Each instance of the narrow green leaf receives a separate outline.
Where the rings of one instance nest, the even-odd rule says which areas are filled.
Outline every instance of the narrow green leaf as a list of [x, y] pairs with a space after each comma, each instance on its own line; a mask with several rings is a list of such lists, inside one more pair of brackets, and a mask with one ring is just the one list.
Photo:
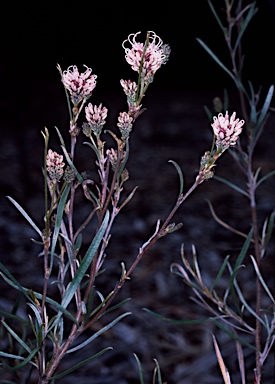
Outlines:
[[12, 319], [13, 320], [19, 321], [21, 323], [25, 325], [30, 325], [30, 322], [29, 321], [22, 318], [17, 315], [11, 314], [13, 313], [6, 312], [0, 309], [0, 315], [1, 313], [3, 317]]
[[97, 145], [92, 144], [94, 143], [87, 142], [82, 143], [85, 145], [87, 145], [94, 151], [96, 155], [98, 160], [100, 159], [100, 154], [96, 146]]
[[235, 56], [236, 52], [241, 40], [244, 33], [251, 20], [256, 13], [257, 11], [257, 9], [255, 9], [255, 4], [256, 4], [255, 2], [251, 4], [250, 8], [246, 17], [242, 23], [238, 23], [241, 25], [240, 31], [239, 29], [237, 37], [235, 44], [233, 51]]
[[249, 196], [248, 192], [247, 192], [240, 188], [236, 185], [234, 183], [230, 182], [227, 180], [223, 178], [219, 177], [215, 175], [214, 174], [213, 178], [221, 182], [222, 182], [238, 192], [242, 194], [247, 197], [249, 197]]
[[267, 227], [267, 229], [266, 233], [264, 237], [264, 247], [266, 248], [269, 242], [274, 226], [275, 211], [273, 211], [270, 216]]
[[70, 186], [71, 185], [67, 184], [64, 189], [61, 196], [60, 200], [58, 204], [54, 229], [51, 245], [51, 256], [50, 271], [52, 268], [54, 255], [55, 253], [55, 249], [60, 229], [62, 221], [63, 215], [69, 192], [70, 192]]
[[37, 322], [39, 328], [42, 328], [43, 326], [43, 321], [42, 321], [40, 313], [36, 306], [30, 303], [27, 303], [27, 305], [29, 305], [34, 312]]
[[223, 33], [224, 35], [226, 30], [225, 28], [224, 28], [220, 18], [219, 17], [215, 9], [215, 8], [210, 0], [208, 0], [208, 3], [211, 10], [214, 15], [215, 18]]
[[118, 322], [123, 318], [131, 314], [131, 312], [127, 312], [119, 316], [109, 324], [102, 328], [97, 332], [93, 335], [87, 339], [82, 343], [68, 350], [66, 353], [67, 354], [71, 353], [83, 348], [103, 333], [111, 328]]
[[180, 167], [175, 161], [171, 160], [168, 161], [171, 162], [175, 167], [178, 173], [180, 181], [179, 196], [182, 194], [184, 185], [183, 175]]
[[[92, 260], [95, 254], [98, 249], [106, 230], [108, 224], [109, 216], [109, 211], [107, 211], [104, 219], [99, 229], [87, 251], [72, 281], [68, 285], [63, 297], [61, 305], [64, 309], [68, 306], [76, 291]], [[58, 321], [61, 314], [58, 314], [57, 321]]]
[[126, 298], [126, 299], [113, 306], [109, 307], [108, 309], [104, 311], [104, 315], [105, 314], [114, 310], [121, 307], [122, 306], [127, 302], [132, 299], [130, 298]]
[[154, 359], [156, 365], [156, 369], [158, 381], [158, 384], [162, 384], [162, 380], [160, 368], [159, 364], [157, 360], [158, 359]]
[[13, 329], [8, 326], [4, 320], [2, 320], [2, 323], [4, 326], [15, 340], [28, 352], [31, 353], [31, 349], [30, 348], [16, 333]]
[[234, 283], [234, 285], [236, 289], [238, 296], [240, 300], [243, 304], [246, 309], [252, 314], [252, 316], [259, 320], [263, 325], [265, 328], [265, 324], [264, 322], [249, 305], [246, 301], [242, 293], [236, 280], [235, 278]]
[[[180, 320], [170, 319], [163, 316], [146, 308], [142, 308], [142, 310], [143, 310], [149, 314], [154, 316], [155, 317], [160, 319], [161, 320], [166, 321], [173, 324], [179, 324], [183, 325], [192, 324], [201, 324], [206, 322], [212, 319], [207, 318], [194, 320]], [[218, 317], [217, 318], [218, 320]]]
[[61, 147], [62, 145], [65, 149], [65, 146], [66, 148], [64, 140], [58, 128], [55, 126], [55, 128], [59, 137], [61, 143]]
[[[30, 295], [29, 296], [29, 291], [28, 289], [21, 286], [16, 280], [2, 264], [0, 262], [0, 269], [4, 270], [5, 274], [4, 273], [0, 273], [4, 279], [9, 285], [23, 293], [29, 301], [35, 304]], [[46, 297], [46, 302], [52, 305], [54, 308], [63, 313], [75, 323], [77, 324], [77, 320], [73, 317], [69, 311], [68, 311], [61, 305], [52, 299], [48, 297]], [[43, 295], [37, 292], [33, 292], [37, 298], [41, 300]], [[6, 274], [12, 278], [9, 278], [5, 275]]]
[[0, 351], [0, 356], [14, 359], [22, 360], [26, 359], [25, 358], [19, 355], [16, 355]]
[[254, 257], [252, 256], [250, 256], [252, 260], [255, 271], [264, 289], [273, 303], [274, 304], [275, 304], [275, 300], [269, 289], [264, 280], [261, 274], [256, 261]]
[[[22, 362], [17, 365], [13, 367], [9, 367], [9, 370], [14, 371], [18, 370], [22, 368], [27, 364], [29, 363], [33, 365], [38, 366], [33, 362], [30, 360], [35, 356], [39, 349], [40, 348], [36, 348], [25, 358], [24, 359]], [[17, 356], [14, 358], [22, 360], [22, 357], [19, 356], [18, 358]], [[0, 352], [0, 355], [4, 354], [2, 353], [4, 352]], [[8, 357], [7, 355], [6, 357]]]
[[88, 362], [99, 357], [100, 356], [108, 350], [112, 350], [114, 348], [110, 347], [107, 347], [96, 354], [84, 360], [77, 364], [65, 371], [54, 376], [50, 378], [50, 380], [54, 380], [58, 379], [79, 368]]
[[242, 248], [235, 263], [234, 270], [233, 268], [233, 273], [240, 267], [247, 252], [252, 238], [253, 232], [253, 227], [252, 227], [249, 232]]
[[4, 273], [0, 273], [3, 278], [9, 285], [23, 293], [26, 298], [31, 302], [33, 302], [33, 301], [28, 293], [28, 290], [23, 287], [14, 277], [2, 263], [0, 263], [0, 270], [4, 271], [2, 272]]
[[223, 263], [213, 283], [210, 289], [210, 292], [212, 292], [214, 288], [220, 279], [223, 274], [224, 271], [227, 265], [228, 260], [230, 256], [231, 255], [227, 255], [223, 262]]
[[198, 38], [196, 39], [207, 52], [216, 62], [227, 74], [234, 80], [235, 83], [235, 78], [233, 74], [231, 72], [220, 60], [213, 52], [201, 39]]
[[224, 333], [228, 335], [233, 339], [240, 342], [242, 344], [252, 349], [253, 350], [258, 350], [253, 345], [240, 338], [233, 333], [228, 330], [228, 329], [221, 325], [219, 321], [215, 321], [218, 319], [216, 318], [210, 318], [217, 327], [221, 329]]
[[40, 230], [33, 221], [23, 208], [12, 198], [9, 196], [6, 197], [14, 204], [14, 205], [20, 212], [30, 224], [38, 234], [42, 237], [42, 232]]
[[144, 384], [143, 374], [142, 371], [142, 367], [139, 359], [137, 355], [135, 353], [133, 354], [137, 362], [138, 366], [138, 370], [139, 374], [140, 384]]
[[256, 184], [256, 188], [263, 182], [269, 178], [270, 177], [274, 175], [275, 175], [275, 170], [274, 170], [270, 172], [264, 176], [259, 180], [258, 181]]
[[256, 125], [253, 131], [253, 136], [255, 137], [263, 122], [265, 118], [267, 113], [270, 106], [271, 101], [273, 96], [274, 90], [274, 85], [271, 85], [269, 89], [263, 106], [262, 106], [260, 114]]

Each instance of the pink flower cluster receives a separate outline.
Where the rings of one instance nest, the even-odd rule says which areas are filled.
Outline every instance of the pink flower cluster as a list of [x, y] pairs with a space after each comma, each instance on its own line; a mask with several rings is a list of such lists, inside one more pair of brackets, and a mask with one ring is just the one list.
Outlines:
[[49, 149], [46, 158], [46, 162], [47, 170], [49, 174], [51, 180], [55, 183], [59, 181], [63, 175], [64, 172], [63, 167], [66, 165], [63, 161], [63, 156], [58, 154], [58, 153]]
[[[107, 108], [102, 106], [102, 104], [98, 105], [100, 106], [92, 105], [90, 102], [85, 108], [85, 114], [88, 124], [88, 129], [92, 130], [95, 135], [98, 136], [100, 135], [103, 126], [106, 122], [107, 112], [108, 112]], [[87, 135], [87, 132], [83, 132]], [[86, 128], [87, 130], [87, 125]]]
[[244, 120], [236, 119], [236, 112], [234, 112], [230, 118], [227, 110], [225, 116], [221, 113], [218, 114], [218, 117], [214, 116], [213, 118], [214, 122], [211, 125], [213, 129], [214, 134], [216, 137], [216, 144], [215, 142], [217, 148], [221, 148], [224, 150], [230, 147], [235, 145], [242, 131], [242, 128], [245, 122]]
[[133, 123], [133, 118], [126, 112], [120, 112], [117, 125], [119, 128], [122, 135], [123, 140], [124, 139], [128, 137], [132, 129]]
[[138, 102], [136, 100], [137, 86], [136, 82], [133, 82], [129, 80], [120, 80], [121, 85], [125, 94], [126, 94], [127, 98], [127, 102], [129, 110], [129, 114], [135, 121], [135, 119], [138, 115], [141, 109], [142, 105], [140, 103], [138, 106]]
[[[118, 151], [112, 148], [106, 151], [106, 154], [109, 156], [111, 164], [113, 168], [114, 169], [115, 169], [118, 161]], [[120, 163], [123, 161], [126, 155], [126, 150], [119, 154], [121, 154]]]
[[69, 92], [71, 96], [72, 104], [76, 105], [84, 99], [88, 99], [91, 96], [92, 92], [96, 85], [96, 80], [97, 76], [91, 74], [93, 70], [85, 65], [86, 69], [84, 73], [79, 73], [77, 66], [73, 65], [63, 72], [59, 65], [58, 68], [62, 76], [62, 81], [65, 87]]
[[[145, 51], [145, 44], [136, 41], [137, 36], [140, 32], [134, 34], [130, 34], [127, 40], [124, 41], [122, 45], [125, 51], [125, 57], [126, 61], [130, 64], [133, 70], [139, 72], [142, 62], [142, 72], [145, 77], [149, 79], [153, 77], [155, 73], [160, 67], [161, 65], [166, 63], [168, 59], [170, 52], [170, 48], [168, 45], [164, 45], [163, 42], [154, 32], [150, 31], [148, 34], [149, 43]], [[126, 47], [126, 43], [130, 43], [131, 47], [130, 48]]]

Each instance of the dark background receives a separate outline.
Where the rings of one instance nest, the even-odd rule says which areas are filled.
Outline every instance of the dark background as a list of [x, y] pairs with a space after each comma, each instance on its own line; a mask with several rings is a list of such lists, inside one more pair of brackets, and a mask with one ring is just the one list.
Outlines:
[[[223, 75], [222, 70], [212, 65], [212, 61], [197, 42], [196, 37], [201, 38], [218, 54], [226, 52], [220, 30], [206, 0], [189, 0], [180, 2], [172, 1], [144, 1], [132, 3], [120, 1], [79, 1], [70, 4], [66, 1], [10, 2], [5, 4], [1, 12], [1, 54], [2, 78], [7, 89], [13, 95], [23, 91], [23, 85], [38, 78], [52, 79], [56, 74], [55, 66], [58, 62], [63, 69], [72, 64], [82, 65], [84, 63], [91, 67], [99, 77], [100, 87], [112, 88], [117, 86], [117, 82], [125, 73], [125, 64], [121, 43], [132, 32], [153, 30], [167, 43], [171, 45], [172, 53], [168, 68], [162, 69], [161, 86], [171, 89], [212, 87], [217, 85]], [[274, 57], [272, 53], [272, 44], [275, 26], [275, 8], [273, 0], [257, 0], [259, 11], [245, 35], [245, 51], [250, 65], [246, 70], [246, 76], [265, 82], [273, 79]], [[214, 6], [223, 8], [223, 0], [213, 0]], [[249, 0], [242, 3], [249, 4]], [[229, 59], [224, 54], [225, 60]]]
[[[200, 37], [227, 64], [229, 60], [221, 32], [206, 0], [174, 1], [121, 2], [117, 1], [61, 1], [13, 2], [5, 3], [1, 9], [0, 102], [0, 197], [1, 219], [0, 259], [23, 284], [40, 290], [42, 277], [36, 248], [29, 240], [34, 234], [5, 196], [10, 195], [27, 209], [41, 228], [43, 224], [43, 191], [41, 169], [43, 154], [43, 142], [40, 132], [47, 125], [54, 143], [56, 124], [66, 137], [68, 117], [63, 88], [56, 67], [58, 62], [64, 70], [72, 64], [89, 66], [98, 77], [91, 102], [103, 102], [110, 111], [109, 129], [119, 111], [125, 110], [125, 99], [119, 83], [120, 79], [136, 79], [136, 75], [125, 61], [122, 43], [130, 33], [141, 31], [144, 38], [147, 30], [152, 30], [171, 46], [171, 58], [158, 72], [143, 101], [148, 110], [137, 122], [133, 135], [129, 168], [131, 176], [128, 189], [139, 184], [138, 192], [126, 211], [126, 218], [119, 221], [114, 234], [119, 238], [108, 265], [107, 282], [115, 280], [121, 255], [135, 255], [138, 248], [152, 233], [156, 220], [165, 216], [177, 194], [178, 178], [168, 160], [172, 158], [183, 167], [186, 185], [192, 183], [198, 164], [200, 155], [211, 141], [208, 121], [203, 111], [203, 104], [210, 106], [214, 96], [221, 96], [225, 87], [234, 92], [232, 81], [208, 55], [195, 39]], [[158, 358], [166, 379], [171, 384], [217, 383], [221, 380], [208, 327], [180, 328], [161, 324], [142, 312], [144, 306], [179, 319], [197, 316], [199, 311], [187, 301], [187, 294], [181, 283], [168, 273], [171, 262], [180, 261], [180, 246], [183, 240], [190, 254], [191, 244], [195, 243], [207, 278], [212, 279], [225, 254], [238, 254], [243, 241], [236, 237], [231, 238], [211, 217], [205, 198], [210, 197], [222, 218], [233, 217], [230, 224], [244, 231], [249, 231], [250, 217], [243, 198], [212, 180], [201, 187], [174, 219], [184, 223], [183, 229], [159, 244], [142, 264], [125, 295], [133, 298], [132, 306], [125, 309], [133, 311], [133, 316], [102, 340], [104, 346], [114, 345], [114, 354], [85, 369], [71, 381], [61, 380], [62, 384], [74, 382], [85, 383], [92, 374], [94, 383], [133, 383], [133, 373], [129, 367], [136, 367], [129, 356], [134, 352], [138, 353], [148, 372], [152, 372], [153, 358]], [[275, 80], [274, 38], [275, 34], [275, 3], [271, 0], [258, 0], [259, 10], [245, 34], [244, 49], [246, 56], [245, 78], [251, 80], [256, 89], [262, 84], [264, 93]], [[274, 127], [270, 122], [257, 153], [257, 163], [266, 173], [274, 169]], [[274, 179], [270, 179], [268, 186], [260, 195], [261, 223], [274, 207]], [[240, 175], [226, 155], [218, 169], [218, 175], [233, 178], [238, 183]], [[236, 368], [235, 353], [230, 342], [219, 334], [232, 373]], [[5, 285], [0, 303], [7, 307], [14, 298]], [[253, 287], [253, 276], [244, 280], [248, 297]], [[265, 268], [272, 273], [275, 264], [268, 257]], [[80, 160], [88, 164], [87, 152], [80, 152]], [[223, 8], [224, 1], [214, 0], [213, 5]], [[233, 106], [239, 108], [238, 102]]]

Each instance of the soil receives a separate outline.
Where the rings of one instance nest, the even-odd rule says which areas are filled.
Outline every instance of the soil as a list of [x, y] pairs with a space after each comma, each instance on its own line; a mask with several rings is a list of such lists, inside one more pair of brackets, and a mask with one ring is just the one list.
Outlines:
[[[235, 343], [210, 321], [202, 324], [182, 325], [159, 319], [146, 312], [144, 307], [173, 320], [190, 320], [204, 318], [211, 315], [191, 299], [194, 295], [180, 277], [170, 271], [171, 263], [181, 263], [181, 249], [182, 243], [190, 260], [195, 246], [203, 278], [207, 286], [211, 286], [227, 254], [233, 263], [241, 249], [244, 239], [221, 226], [211, 215], [207, 199], [211, 201], [218, 216], [230, 225], [245, 233], [249, 232], [251, 221], [248, 199], [217, 180], [213, 179], [204, 183], [192, 194], [175, 215], [173, 221], [183, 224], [182, 228], [160, 240], [136, 268], [130, 281], [123, 287], [119, 299], [131, 298], [117, 313], [130, 312], [132, 313], [78, 353], [74, 353], [65, 358], [60, 368], [60, 373], [110, 345], [113, 349], [56, 382], [63, 384], [103, 384], [114, 383], [118, 384], [139, 383], [137, 364], [133, 354], [138, 355], [143, 368], [144, 382], [151, 382], [156, 358], [161, 368], [162, 379], [170, 384], [214, 384], [223, 382], [213, 347], [212, 334], [215, 334], [233, 383], [241, 382], [239, 372]], [[124, 209], [115, 224], [106, 259], [105, 271], [97, 288], [104, 293], [116, 284], [121, 272], [121, 261], [128, 267], [137, 255], [139, 247], [153, 234], [158, 219], [163, 221], [175, 203], [179, 190], [178, 173], [169, 160], [175, 161], [182, 167], [186, 191], [193, 182], [199, 166], [200, 156], [211, 147], [212, 139], [210, 124], [204, 110], [204, 104], [211, 108], [213, 97], [223, 95], [221, 90], [149, 90], [143, 102], [147, 109], [137, 121], [131, 137], [128, 167], [130, 178], [125, 185], [125, 195], [138, 185], [135, 196]], [[41, 169], [43, 156], [43, 142], [41, 132], [46, 125], [50, 132], [50, 140], [54, 150], [59, 147], [54, 126], [58, 127], [66, 137], [68, 117], [61, 87], [55, 83], [41, 81], [31, 85], [19, 114], [12, 113], [13, 105], [6, 103], [6, 113], [1, 123], [0, 179], [1, 183], [0, 228], [0, 261], [22, 285], [31, 289], [41, 291], [43, 280], [42, 258], [37, 257], [42, 248], [29, 239], [37, 239], [36, 234], [6, 197], [11, 196], [31, 215], [38, 226], [43, 227], [43, 181]], [[273, 170], [275, 162], [274, 139], [275, 116], [271, 115], [255, 152], [255, 168], [260, 167], [262, 176]], [[275, 185], [274, 177], [270, 177], [259, 189], [257, 202], [260, 228], [275, 207], [274, 189]], [[231, 155], [227, 152], [220, 161], [214, 173], [218, 176], [226, 178], [244, 188], [246, 182]], [[126, 108], [122, 95], [113, 91], [107, 94], [96, 94], [95, 99], [107, 106], [111, 112], [107, 128], [111, 130], [118, 113]], [[253, 303], [255, 295], [255, 275], [248, 255], [244, 262], [248, 266], [240, 271], [240, 283], [247, 301]], [[274, 293], [274, 265], [275, 240], [272, 234], [270, 246], [263, 260], [263, 275]], [[0, 310], [11, 311], [19, 294], [0, 279]], [[93, 176], [93, 157], [89, 148], [80, 143], [86, 139], [82, 137], [79, 141], [79, 149], [76, 160], [82, 169]], [[263, 384], [271, 384], [274, 379], [274, 350], [265, 364]], [[252, 350], [244, 347], [248, 383], [252, 382], [254, 363], [254, 354]], [[115, 318], [116, 314], [112, 312], [101, 320], [88, 332], [89, 336]], [[87, 215], [87, 204], [80, 200], [76, 208], [79, 222]], [[0, 373], [0, 380], [13, 380], [19, 383], [16, 375], [3, 369]], [[8, 350], [8, 341], [1, 332], [1, 350]], [[21, 316], [26, 316], [28, 311], [24, 305], [19, 305]], [[219, 283], [221, 292], [226, 288], [226, 279], [222, 278]], [[88, 244], [89, 233], [83, 238], [84, 244]], [[233, 101], [234, 106], [238, 111], [238, 103]], [[263, 304], [271, 305], [265, 298]]]

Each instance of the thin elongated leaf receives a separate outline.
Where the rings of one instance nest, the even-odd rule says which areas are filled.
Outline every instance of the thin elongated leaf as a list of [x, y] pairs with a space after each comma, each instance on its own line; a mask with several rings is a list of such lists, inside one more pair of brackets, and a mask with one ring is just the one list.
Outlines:
[[127, 302], [132, 299], [130, 298], [126, 298], [126, 299], [113, 306], [110, 307], [104, 312], [105, 314], [114, 310], [122, 306]]
[[28, 293], [28, 290], [23, 287], [14, 277], [2, 263], [0, 263], [0, 270], [4, 271], [2, 272], [4, 273], [0, 273], [3, 278], [9, 285], [23, 293], [24, 295], [29, 301], [34, 303], [32, 299]]
[[256, 261], [254, 257], [252, 256], [250, 256], [252, 260], [255, 271], [264, 289], [273, 303], [274, 304], [275, 304], [275, 300], [269, 289], [264, 280], [261, 274]]
[[142, 371], [142, 367], [139, 359], [137, 355], [135, 353], [133, 354], [137, 362], [139, 375], [140, 383], [140, 384], [144, 384], [143, 374]]
[[275, 211], [271, 213], [270, 217], [268, 222], [267, 229], [266, 233], [264, 237], [264, 247], [266, 248], [268, 244], [274, 227]]
[[2, 319], [2, 323], [4, 326], [15, 340], [28, 352], [31, 353], [31, 349], [30, 348], [16, 333], [12, 328], [10, 328], [8, 324], [3, 320]]
[[66, 353], [67, 354], [71, 353], [83, 348], [103, 333], [111, 328], [119, 321], [123, 318], [131, 314], [131, 312], [127, 312], [119, 316], [109, 324], [102, 328], [97, 332], [93, 335], [87, 339], [82, 343], [68, 350]]
[[250, 244], [253, 233], [253, 227], [252, 227], [249, 232], [242, 248], [240, 253], [239, 254], [234, 267], [233, 272], [238, 269], [241, 265], [246, 254], [248, 250], [248, 248]]
[[254, 100], [256, 99], [255, 94], [254, 88], [252, 83], [250, 82], [252, 81], [248, 81], [249, 88], [251, 93], [251, 95], [249, 99], [250, 109], [250, 122], [254, 125], [256, 124], [257, 120], [257, 113], [256, 106]]
[[[158, 382], [158, 384], [163, 384], [162, 381], [161, 373], [159, 364], [157, 360], [158, 359], [154, 359], [156, 365], [156, 369], [155, 370], [157, 374]], [[152, 381], [155, 382], [155, 379]]]
[[51, 246], [51, 256], [50, 271], [52, 268], [54, 255], [55, 253], [55, 249], [60, 229], [62, 221], [63, 215], [69, 192], [70, 192], [70, 186], [71, 185], [67, 184], [64, 189], [61, 196], [60, 200], [58, 204], [54, 229]]
[[261, 111], [256, 125], [253, 131], [253, 136], [255, 137], [263, 122], [265, 118], [267, 113], [270, 106], [271, 101], [273, 96], [274, 90], [274, 85], [271, 85], [269, 89], [264, 103], [261, 109]]
[[[173, 324], [183, 324], [181, 325], [190, 324], [201, 324], [211, 320], [213, 318], [208, 318], [192, 320], [177, 320], [168, 318], [154, 312], [146, 308], [142, 308], [142, 310], [143, 310], [149, 314], [164, 321], [166, 321]], [[218, 320], [218, 317], [217, 318]]]
[[234, 81], [235, 83], [235, 78], [233, 74], [231, 72], [220, 60], [213, 52], [201, 39], [198, 38], [196, 39], [207, 52], [216, 62]]
[[66, 148], [64, 140], [58, 128], [55, 126], [55, 128], [59, 137], [61, 143], [61, 147], [62, 145], [65, 149], [65, 146]]
[[213, 178], [221, 182], [222, 182], [238, 192], [242, 194], [247, 197], [249, 197], [249, 196], [248, 192], [247, 192], [240, 188], [238, 186], [231, 182], [223, 178], [219, 177], [215, 175], [214, 174]]
[[264, 176], [259, 180], [258, 181], [256, 185], [256, 188], [263, 182], [266, 180], [270, 177], [274, 175], [275, 175], [275, 170], [274, 170], [270, 172]]
[[[234, 289], [234, 284], [236, 280], [236, 277], [238, 272], [241, 267], [242, 263], [247, 252], [250, 244], [253, 233], [253, 229], [252, 227], [239, 254], [235, 263], [229, 282], [229, 287], [236, 306], [238, 309], [238, 303]], [[230, 270], [230, 265], [228, 261], [227, 265]]]
[[228, 260], [230, 256], [231, 255], [227, 255], [223, 262], [223, 263], [213, 283], [210, 289], [210, 292], [212, 292], [214, 288], [220, 279], [223, 274], [224, 271], [227, 265]]
[[242, 293], [236, 280], [235, 278], [234, 283], [234, 285], [237, 292], [239, 298], [242, 303], [247, 310], [256, 318], [261, 322], [264, 327], [266, 327], [265, 323], [256, 313], [247, 302], [244, 297]]
[[224, 333], [228, 335], [233, 339], [238, 341], [242, 344], [256, 351], [257, 350], [256, 347], [242, 339], [237, 336], [233, 333], [228, 330], [228, 329], [221, 325], [219, 321], [215, 321], [218, 319], [216, 318], [211, 318], [216, 326], [221, 329]]
[[97, 145], [92, 144], [94, 143], [87, 142], [82, 143], [85, 145], [87, 145], [94, 151], [96, 155], [98, 160], [100, 160], [100, 154], [96, 146]]
[[0, 351], [0, 356], [14, 359], [23, 360], [26, 358], [19, 355], [16, 355]]
[[180, 181], [179, 196], [183, 193], [184, 181], [182, 172], [180, 167], [175, 161], [171, 160], [168, 161], [171, 162], [175, 167], [178, 173]]
[[39, 311], [36, 306], [30, 303], [27, 303], [27, 305], [29, 305], [34, 312], [37, 322], [39, 326], [42, 326], [43, 322]]
[[28, 320], [24, 319], [17, 315], [11, 314], [13, 313], [6, 312], [0, 309], [0, 313], [3, 317], [12, 319], [13, 320], [19, 321], [21, 323], [25, 325], [30, 325], [30, 322]]
[[124, 201], [119, 208], [119, 211], [131, 200], [135, 193], [138, 187], [139, 186], [136, 186]]
[[54, 376], [49, 379], [51, 380], [55, 380], [60, 378], [66, 375], [79, 368], [88, 362], [99, 357], [100, 356], [108, 350], [112, 350], [114, 348], [110, 347], [107, 347], [96, 354], [84, 360], [77, 364], [65, 371]]
[[6, 197], [14, 204], [14, 205], [25, 218], [34, 229], [39, 235], [41, 237], [42, 237], [42, 233], [40, 229], [37, 226], [26, 212], [14, 199], [9, 196]]
[[244, 20], [241, 24], [241, 27], [238, 33], [234, 48], [234, 54], [236, 54], [236, 52], [241, 40], [244, 33], [251, 20], [256, 13], [257, 11], [257, 9], [255, 9], [255, 3], [252, 3], [250, 8], [245, 19]]
[[[109, 211], [107, 211], [104, 219], [99, 229], [87, 251], [72, 281], [68, 285], [63, 297], [61, 305], [63, 308], [67, 308], [76, 291], [92, 260], [95, 254], [98, 249], [106, 230], [108, 224], [109, 216]], [[57, 317], [57, 322], [61, 314], [59, 313]]]
[[224, 27], [215, 9], [215, 8], [210, 0], [208, 0], [208, 3], [211, 10], [215, 18], [223, 33], [224, 35], [226, 30]]
[[[25, 358], [24, 359], [22, 362], [17, 365], [13, 367], [9, 367], [9, 370], [14, 371], [18, 370], [22, 368], [27, 364], [29, 363], [35, 366], [38, 366], [33, 362], [30, 360], [35, 356], [39, 349], [40, 348], [36, 348]], [[11, 357], [14, 358], [22, 360], [22, 357], [20, 356], [14, 356], [16, 357]], [[0, 352], [0, 357], [3, 353], [4, 352]], [[5, 357], [9, 357], [7, 353]], [[12, 354], [10, 357], [13, 356]]]
[[[16, 280], [4, 266], [0, 263], [0, 271], [1, 269], [6, 273], [0, 273], [4, 279], [9, 285], [23, 293], [29, 301], [35, 304], [33, 300], [29, 294], [30, 290], [20, 285]], [[46, 302], [50, 304], [57, 310], [63, 313], [75, 323], [77, 324], [77, 320], [73, 317], [69, 311], [68, 311], [58, 303], [52, 299], [48, 297], [46, 297]], [[37, 292], [33, 292], [36, 297], [41, 300], [43, 295]], [[7, 274], [10, 278], [9, 278], [5, 275]]]

